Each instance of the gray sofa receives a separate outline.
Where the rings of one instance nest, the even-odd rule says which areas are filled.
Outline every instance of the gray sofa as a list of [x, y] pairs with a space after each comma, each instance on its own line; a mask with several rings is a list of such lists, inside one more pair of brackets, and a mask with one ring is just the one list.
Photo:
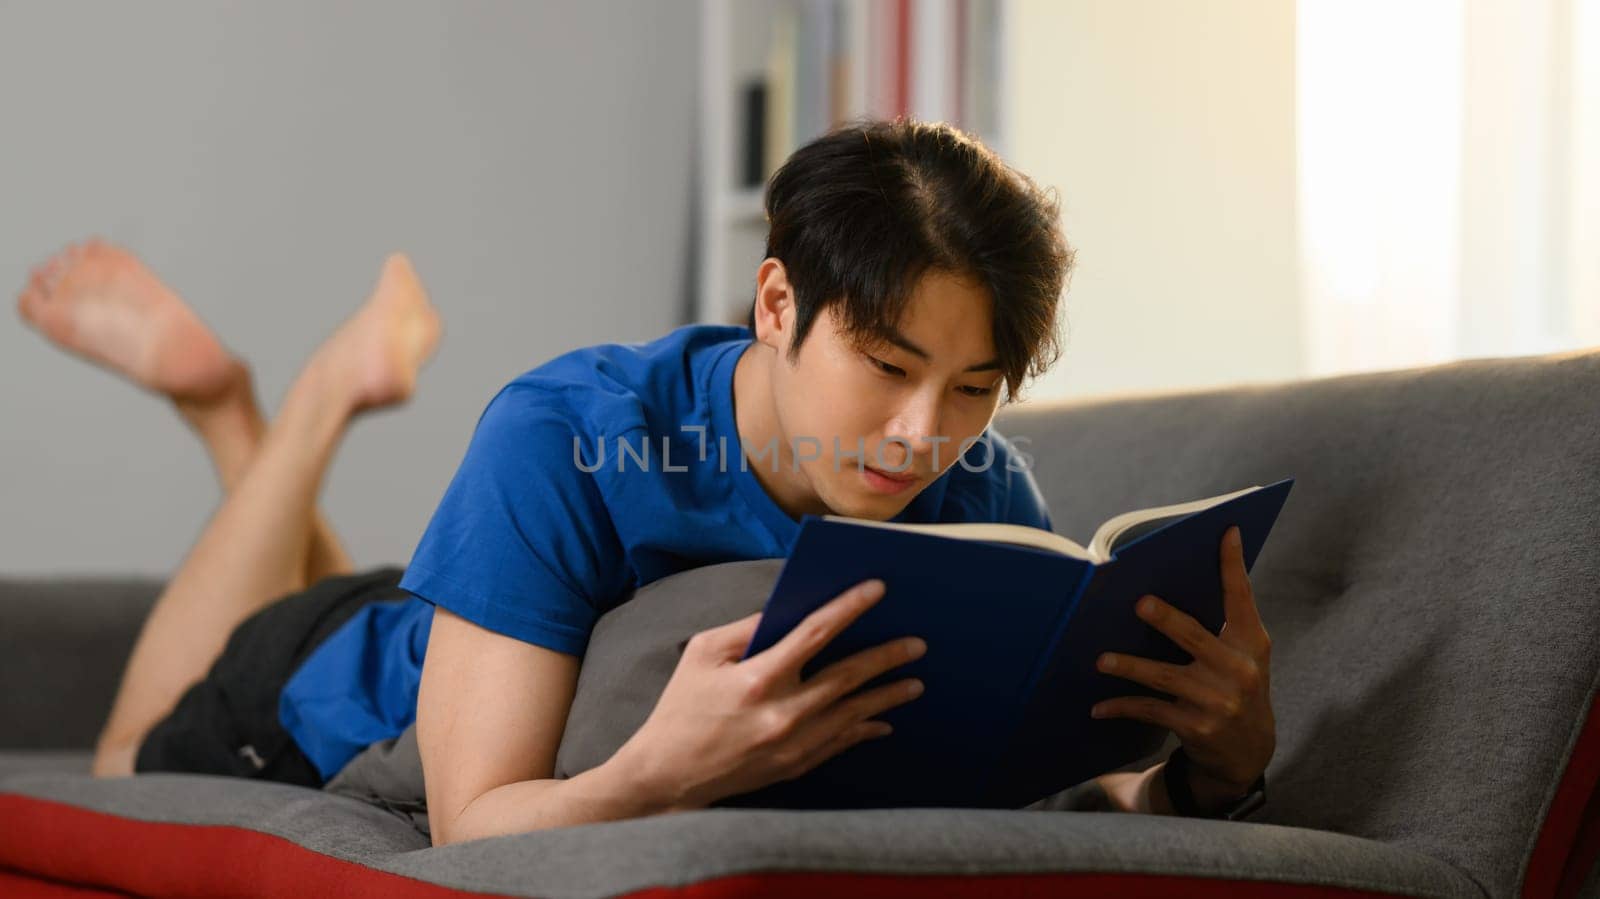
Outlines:
[[[1273, 694], [1280, 735], [1264, 809], [1243, 823], [1074, 810], [1070, 797], [1021, 810], [892, 809], [832, 812], [724, 808], [501, 837], [432, 849], [416, 811], [375, 796], [178, 773], [95, 780], [84, 773], [90, 746], [157, 583], [64, 578], [0, 581], [0, 894], [93, 895], [497, 894], [522, 896], [711, 895], [1163, 895], [1515, 897], [1600, 896], [1594, 861], [1600, 846], [1600, 715], [1593, 715], [1600, 667], [1600, 349], [1285, 383], [1113, 398], [1007, 411], [998, 425], [1009, 437], [1025, 437], [1058, 530], [1080, 540], [1116, 512], [1296, 477], [1296, 486], [1251, 576], [1273, 644]], [[639, 714], [662, 673], [628, 679], [585, 665], [561, 770], [581, 769], [587, 721]], [[757, 609], [777, 566], [760, 562], [683, 574], [683, 585], [732, 593]], [[622, 626], [609, 638], [602, 618], [592, 658], [625, 658]]]

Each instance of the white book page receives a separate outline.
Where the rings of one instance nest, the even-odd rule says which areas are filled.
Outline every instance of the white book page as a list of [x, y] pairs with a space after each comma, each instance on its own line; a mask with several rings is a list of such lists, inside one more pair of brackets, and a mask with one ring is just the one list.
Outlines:
[[1006, 543], [1052, 551], [1087, 561], [1097, 561], [1083, 546], [1065, 537], [1046, 530], [1020, 525], [1001, 523], [944, 523], [922, 524], [891, 522], [831, 515], [825, 515], [826, 520], [953, 538]]
[[1104, 522], [1096, 531], [1087, 548], [1070, 539], [1046, 530], [1015, 524], [982, 522], [920, 524], [882, 521], [833, 515], [822, 516], [825, 520], [953, 538], [1020, 545], [1054, 552], [1098, 564], [1109, 560], [1112, 547], [1123, 532], [1142, 523], [1165, 518], [1178, 518], [1209, 508], [1258, 489], [1258, 484], [1229, 493], [1170, 505], [1145, 508], [1122, 513]]
[[1089, 545], [1089, 553], [1097, 560], [1109, 558], [1112, 547], [1123, 532], [1136, 525], [1156, 519], [1182, 517], [1221, 504], [1241, 495], [1260, 489], [1258, 484], [1229, 493], [1170, 505], [1140, 509], [1120, 514], [1106, 521], [1097, 529]]

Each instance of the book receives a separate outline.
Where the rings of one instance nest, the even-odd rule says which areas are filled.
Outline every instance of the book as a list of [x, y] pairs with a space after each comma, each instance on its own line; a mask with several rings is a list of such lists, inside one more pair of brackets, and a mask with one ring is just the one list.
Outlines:
[[993, 523], [916, 524], [806, 515], [742, 658], [767, 650], [812, 612], [862, 580], [881, 578], [886, 594], [805, 664], [802, 679], [862, 650], [913, 634], [927, 641], [927, 653], [865, 682], [856, 693], [913, 676], [923, 680], [924, 694], [873, 717], [895, 727], [891, 735], [855, 744], [802, 775], [715, 803], [733, 807], [829, 808], [916, 807], [1018, 808], [1159, 751], [1168, 731], [1130, 718], [1091, 719], [1089, 709], [1100, 700], [1129, 695], [1168, 696], [1136, 682], [1097, 671], [1095, 660], [1107, 650], [1184, 665], [1189, 655], [1133, 611], [1139, 597], [1152, 593], [1195, 618], [1215, 635], [1225, 624], [1221, 540], [1230, 525], [1240, 526], [1246, 570], [1253, 566], [1294, 482], [1286, 479], [1189, 501], [1125, 512], [1102, 523], [1085, 546], [1046, 530]]

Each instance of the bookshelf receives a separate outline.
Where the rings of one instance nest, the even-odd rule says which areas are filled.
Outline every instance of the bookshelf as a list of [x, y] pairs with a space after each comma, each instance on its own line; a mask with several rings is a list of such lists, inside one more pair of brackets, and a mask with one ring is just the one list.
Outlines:
[[902, 114], [926, 121], [947, 121], [973, 134], [1004, 156], [1004, 0], [701, 0], [702, 46], [700, 73], [701, 145], [699, 151], [698, 282], [694, 319], [710, 323], [743, 323], [754, 294], [756, 270], [763, 256], [767, 234], [762, 192], [767, 179], [795, 149], [842, 123], [860, 117], [893, 118]]

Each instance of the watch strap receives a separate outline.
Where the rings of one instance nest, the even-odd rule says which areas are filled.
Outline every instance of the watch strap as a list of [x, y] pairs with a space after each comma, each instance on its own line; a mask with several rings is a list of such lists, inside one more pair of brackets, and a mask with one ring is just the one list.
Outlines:
[[1204, 810], [1199, 807], [1193, 795], [1189, 778], [1189, 758], [1180, 745], [1168, 758], [1163, 771], [1163, 777], [1170, 803], [1176, 813], [1183, 816], [1227, 820], [1241, 820], [1265, 805], [1265, 774], [1260, 775], [1245, 795], [1230, 805], [1218, 810]]

